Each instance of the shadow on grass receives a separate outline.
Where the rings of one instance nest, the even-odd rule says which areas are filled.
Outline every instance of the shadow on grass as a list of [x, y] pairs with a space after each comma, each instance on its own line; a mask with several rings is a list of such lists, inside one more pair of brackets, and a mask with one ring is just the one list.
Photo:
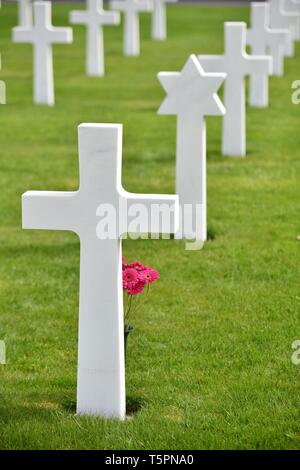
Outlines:
[[212, 227], [208, 227], [207, 234], [207, 240], [210, 241], [214, 241], [216, 238], [216, 232]]
[[127, 396], [126, 401], [126, 412], [127, 416], [131, 416], [132, 417], [141, 411], [145, 404], [145, 401], [141, 398], [139, 397]]
[[61, 405], [64, 410], [65, 411], [70, 414], [75, 415], [76, 413], [76, 402], [75, 400], [72, 400], [68, 401], [64, 401]]
[[[143, 407], [145, 403], [143, 399], [142, 398], [130, 396], [126, 398], [126, 414], [131, 417], [140, 412]], [[63, 402], [61, 406], [64, 410], [65, 411], [70, 414], [76, 414], [76, 401], [67, 401]]]

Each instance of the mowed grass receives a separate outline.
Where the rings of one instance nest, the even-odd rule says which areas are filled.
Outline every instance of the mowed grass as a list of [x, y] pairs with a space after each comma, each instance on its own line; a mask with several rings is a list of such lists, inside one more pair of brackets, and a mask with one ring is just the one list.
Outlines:
[[[123, 245], [127, 260], [139, 259], [159, 269], [161, 278], [132, 321], [136, 329], [129, 339], [126, 376], [128, 413], [131, 417], [124, 422], [75, 417], [79, 265], [79, 242], [75, 234], [58, 232], [21, 231], [21, 194], [29, 189], [74, 190], [78, 185], [77, 125], [83, 122], [119, 122], [124, 124], [123, 184], [130, 191], [153, 193], [174, 193], [175, 157], [175, 118], [155, 114], [165, 94], [155, 76], [161, 70], [180, 71], [190, 53], [221, 53], [223, 49], [223, 21], [248, 21], [248, 10], [243, 7], [172, 6], [168, 8], [169, 28], [168, 40], [162, 43], [150, 41], [150, 16], [142, 15], [142, 52], [140, 58], [123, 58], [122, 53], [122, 28], [108, 27], [105, 31], [107, 75], [103, 79], [85, 77], [85, 30], [80, 27], [74, 28], [74, 45], [56, 45], [54, 50], [56, 105], [53, 109], [32, 105], [31, 46], [11, 43], [10, 32], [17, 18], [15, 5], [3, 4], [0, 14], [0, 47], [2, 54], [1, 78], [7, 85], [7, 105], [0, 108], [0, 335], [7, 345], [7, 364], [0, 367], [0, 449], [300, 449], [300, 369], [291, 363], [292, 341], [300, 338], [299, 243], [296, 238], [300, 231], [300, 196], [299, 191], [300, 159], [299, 106], [291, 105], [291, 82], [300, 78], [300, 48], [298, 43], [295, 58], [287, 60], [285, 77], [270, 80], [270, 109], [247, 109], [248, 154], [246, 159], [231, 159], [220, 156], [221, 118], [208, 118], [208, 219], [211, 238], [202, 251], [185, 251], [183, 241], [126, 241]], [[54, 25], [67, 25], [68, 12], [76, 6], [54, 4]]]

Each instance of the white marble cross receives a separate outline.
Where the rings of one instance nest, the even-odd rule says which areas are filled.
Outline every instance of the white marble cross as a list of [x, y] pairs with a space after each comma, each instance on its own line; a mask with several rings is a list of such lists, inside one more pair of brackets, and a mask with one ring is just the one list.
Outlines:
[[73, 39], [71, 28], [58, 28], [52, 26], [51, 17], [52, 7], [51, 2], [36, 2], [33, 4], [34, 18], [34, 26], [17, 27], [13, 28], [13, 38], [14, 42], [25, 43], [32, 43], [34, 50], [34, 56], [33, 60], [34, 68], [34, 102], [38, 104], [54, 105], [55, 101], [54, 94], [53, 61], [52, 44], [63, 43], [71, 43]]
[[[79, 158], [80, 180], [79, 190], [73, 192], [29, 191], [22, 195], [22, 208], [23, 228], [28, 229], [57, 230], [73, 231], [79, 236], [81, 249], [80, 264], [79, 337], [78, 348], [77, 413], [125, 419], [125, 378], [122, 279], [122, 255], [121, 236], [127, 232], [140, 232], [173, 233], [178, 227], [178, 217], [179, 213], [178, 196], [133, 194], [124, 190], [121, 183], [122, 163], [122, 124], [81, 124], [79, 128]], [[162, 208], [169, 210], [169, 218], [164, 217], [153, 218], [152, 208]], [[134, 217], [139, 213], [143, 214], [134, 228], [130, 216]]]
[[[285, 46], [289, 38], [292, 41], [291, 35], [289, 30], [279, 29], [272, 29], [269, 27], [270, 9], [268, 3], [253, 3], [251, 5], [251, 27], [247, 32], [247, 43], [251, 48], [252, 54], [259, 55], [265, 55], [269, 53], [273, 59], [273, 74], [279, 76], [283, 75], [284, 68]], [[257, 75], [253, 74], [250, 78], [250, 85], [249, 90], [250, 92], [249, 101], [252, 106], [263, 107], [267, 107], [269, 102], [268, 85], [268, 77], [265, 75]]]
[[282, 2], [281, 0], [269, 0], [270, 10], [270, 24], [271, 28], [289, 29], [290, 30], [293, 41], [286, 44], [286, 49], [285, 49], [287, 57], [293, 57], [295, 53], [294, 44], [293, 40], [297, 40], [299, 33], [299, 16], [294, 13], [288, 13], [283, 11]]
[[18, 16], [19, 26], [24, 26], [22, 27], [31, 26], [33, 22], [32, 13], [33, 8], [32, 1], [33, 0], [18, 0]]
[[247, 30], [246, 23], [240, 22], [227, 22], [225, 25], [225, 54], [221, 56], [199, 56], [200, 62], [207, 72], [224, 72], [228, 75], [225, 81], [225, 93], [224, 102], [226, 110], [226, 114], [223, 121], [223, 128], [222, 151], [223, 155], [234, 156], [246, 156], [246, 109], [245, 86], [245, 77], [253, 75], [267, 76], [271, 74], [272, 70], [272, 58], [267, 56], [262, 56], [248, 55], [246, 52], [246, 34]]
[[110, 0], [109, 6], [114, 10], [121, 10], [124, 14], [124, 32], [123, 49], [124, 55], [129, 56], [138, 56], [140, 53], [140, 39], [139, 16], [139, 12], [146, 11], [151, 11], [152, 7], [152, 3], [151, 0]]
[[70, 22], [73, 24], [82, 24], [86, 26], [87, 30], [86, 70], [88, 76], [104, 76], [104, 51], [103, 28], [104, 25], [118, 25], [120, 22], [120, 16], [119, 12], [107, 11], [103, 9], [103, 0], [87, 0], [87, 9], [79, 11], [70, 11]]
[[167, 36], [167, 22], [166, 7], [166, 3], [175, 3], [179, 0], [153, 0], [152, 27], [152, 38], [155, 40], [165, 40]]
[[[158, 114], [177, 115], [176, 176], [176, 192], [179, 196], [181, 211], [180, 229], [175, 238], [192, 239], [203, 242], [207, 239], [206, 192], [206, 130], [205, 115], [217, 116], [225, 114], [225, 109], [216, 93], [227, 75], [223, 74], [205, 73], [195, 55], [191, 55], [181, 72], [159, 72], [158, 78], [166, 92], [167, 96], [160, 107]], [[187, 210], [192, 210], [192, 218], [188, 226], [184, 217]]]

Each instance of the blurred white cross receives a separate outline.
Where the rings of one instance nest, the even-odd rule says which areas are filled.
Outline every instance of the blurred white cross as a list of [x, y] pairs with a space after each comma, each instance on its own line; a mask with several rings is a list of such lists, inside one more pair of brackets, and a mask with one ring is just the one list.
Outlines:
[[294, 44], [295, 40], [299, 39], [299, 15], [291, 12], [289, 13], [283, 10], [283, 5], [282, 0], [269, 0], [270, 10], [270, 27], [272, 28], [289, 29], [291, 33], [292, 39], [294, 41], [286, 43], [286, 49], [285, 49], [287, 57], [293, 57], [295, 53]]
[[[284, 67], [285, 47], [288, 41], [292, 41], [291, 35], [289, 29], [273, 29], [269, 28], [270, 10], [268, 3], [253, 3], [251, 5], [251, 27], [247, 32], [247, 43], [251, 48], [252, 54], [259, 55], [269, 54], [273, 59], [273, 75], [279, 76], [283, 75]], [[249, 97], [249, 101], [252, 106], [263, 107], [267, 107], [269, 102], [268, 89], [268, 77], [264, 74], [253, 74], [250, 78]]]
[[121, 10], [124, 14], [124, 32], [123, 47], [124, 55], [129, 56], [138, 56], [140, 53], [140, 38], [139, 17], [139, 13], [143, 11], [151, 11], [152, 7], [152, 3], [151, 0], [111, 0], [109, 4], [113, 10]]
[[87, 0], [87, 9], [79, 11], [70, 11], [70, 22], [73, 24], [82, 24], [86, 26], [87, 32], [86, 61], [86, 71], [89, 76], [104, 76], [104, 51], [103, 28], [104, 25], [118, 25], [120, 22], [120, 16], [119, 12], [107, 11], [103, 9], [103, 0]]
[[267, 56], [260, 56], [250, 55], [246, 53], [246, 34], [247, 28], [246, 23], [240, 22], [227, 22], [225, 25], [225, 54], [221, 56], [210, 56], [204, 55], [199, 56], [200, 62], [207, 72], [224, 72], [228, 75], [225, 81], [225, 93], [224, 102], [226, 110], [226, 114], [223, 121], [223, 128], [222, 151], [224, 155], [233, 156], [246, 156], [246, 113], [245, 76], [269, 76], [272, 72], [272, 58]]
[[152, 38], [155, 40], [162, 40], [166, 39], [167, 35], [167, 20], [166, 7], [166, 3], [175, 3], [179, 0], [152, 0], [153, 4], [152, 23]]
[[53, 61], [52, 44], [63, 43], [71, 43], [73, 39], [71, 28], [61, 28], [53, 27], [51, 19], [52, 7], [51, 2], [36, 2], [33, 4], [34, 18], [34, 25], [18, 27], [13, 28], [13, 41], [21, 43], [32, 43], [34, 50], [34, 55], [33, 59], [34, 67], [34, 102], [40, 104], [53, 105], [55, 101], [54, 96]]

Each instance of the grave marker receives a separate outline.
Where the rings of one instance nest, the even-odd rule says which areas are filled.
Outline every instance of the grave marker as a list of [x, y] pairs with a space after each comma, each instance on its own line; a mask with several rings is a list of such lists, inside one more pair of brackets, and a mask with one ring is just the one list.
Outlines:
[[87, 0], [87, 9], [79, 11], [70, 11], [70, 22], [73, 24], [82, 24], [86, 26], [87, 35], [86, 46], [86, 72], [88, 76], [104, 76], [104, 50], [103, 27], [105, 25], [118, 25], [120, 22], [120, 16], [119, 12], [107, 11], [103, 9], [103, 0]]
[[51, 18], [52, 6], [51, 2], [46, 1], [44, 2], [36, 2], [33, 4], [34, 18], [34, 25], [21, 27], [17, 27], [13, 28], [13, 41], [21, 43], [31, 43], [34, 49], [33, 56], [33, 62], [34, 102], [37, 104], [54, 105], [55, 101], [54, 94], [53, 63], [53, 59], [52, 44], [65, 43], [71, 43], [73, 39], [71, 28], [58, 28], [52, 26]]
[[[158, 113], [177, 116], [176, 176], [176, 192], [179, 196], [181, 210], [180, 233], [176, 234], [176, 238], [193, 239], [203, 242], [207, 239], [206, 192], [206, 129], [205, 116], [211, 115], [216, 116], [221, 116], [225, 114], [225, 109], [216, 93], [227, 75], [223, 74], [205, 73], [195, 55], [191, 55], [181, 72], [159, 72], [158, 78], [166, 92], [167, 96], [160, 107]], [[187, 226], [183, 216], [188, 206], [192, 209], [192, 224]], [[196, 227], [200, 227], [200, 231], [196, 231]]]
[[166, 7], [166, 3], [175, 3], [179, 0], [153, 0], [152, 27], [152, 38], [155, 40], [165, 40], [167, 36], [167, 22]]
[[[292, 41], [291, 35], [289, 30], [272, 29], [268, 26], [270, 23], [270, 8], [268, 3], [251, 3], [251, 27], [247, 32], [247, 43], [251, 48], [252, 54], [259, 55], [265, 55], [269, 53], [273, 59], [273, 75], [282, 76], [284, 68], [285, 46], [289, 39]], [[250, 85], [249, 89], [250, 93], [249, 101], [252, 106], [263, 107], [267, 107], [269, 102], [268, 97], [268, 77], [265, 75], [252, 75], [250, 78]]]
[[111, 0], [109, 4], [112, 9], [122, 11], [124, 15], [124, 30], [123, 49], [124, 55], [129, 56], [138, 56], [140, 53], [140, 36], [139, 17], [139, 13], [145, 11], [151, 11], [152, 7], [152, 3], [151, 0]]
[[269, 0], [270, 10], [270, 27], [273, 28], [285, 29], [289, 29], [292, 37], [292, 42], [289, 41], [287, 42], [285, 51], [288, 57], [293, 57], [295, 53], [294, 42], [296, 40], [299, 33], [299, 16], [294, 13], [288, 13], [284, 11], [283, 12], [281, 0]]
[[265, 76], [270, 75], [272, 71], [272, 58], [267, 56], [257, 56], [246, 54], [246, 23], [240, 22], [227, 22], [225, 25], [225, 54], [221, 56], [199, 56], [200, 62], [207, 72], [223, 72], [227, 74], [225, 85], [224, 101], [226, 112], [223, 123], [222, 154], [230, 156], [246, 156], [246, 110], [245, 87], [245, 77], [254, 75]]
[[[145, 208], [135, 232], [149, 232], [173, 233], [178, 227], [178, 196], [133, 194], [124, 190], [121, 183], [122, 161], [122, 126], [117, 124], [82, 124], [79, 128], [79, 158], [80, 180], [79, 190], [73, 192], [29, 191], [22, 195], [22, 207], [23, 229], [57, 230], [74, 231], [80, 238], [80, 291], [79, 316], [77, 413], [120, 419], [125, 419], [125, 381], [122, 273], [122, 249], [121, 236], [128, 231], [134, 231], [128, 214], [135, 214], [141, 207]], [[172, 217], [166, 221], [164, 217], [156, 219], [152, 218], [152, 207], [168, 208]], [[107, 234], [99, 223], [99, 216], [103, 218], [107, 211], [111, 226]]]

